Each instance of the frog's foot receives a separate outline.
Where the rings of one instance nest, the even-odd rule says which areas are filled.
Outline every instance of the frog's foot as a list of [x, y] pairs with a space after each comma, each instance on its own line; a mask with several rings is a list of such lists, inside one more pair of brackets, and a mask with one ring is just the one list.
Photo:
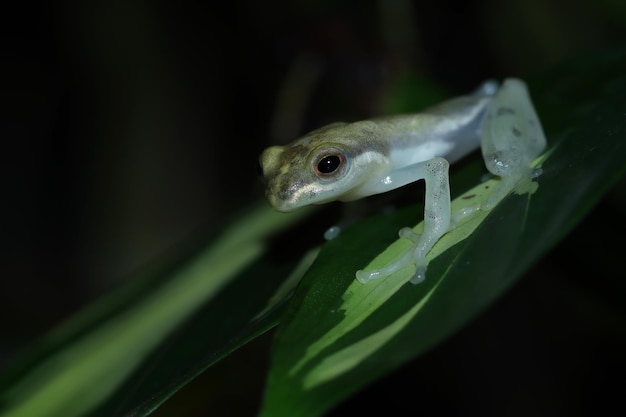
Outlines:
[[375, 279], [386, 277], [408, 266], [413, 266], [416, 270], [410, 281], [413, 284], [418, 284], [424, 281], [427, 267], [427, 262], [424, 251], [423, 246], [420, 241], [421, 234], [416, 233], [409, 227], [401, 228], [398, 234], [401, 238], [405, 238], [413, 242], [414, 246], [410, 249], [401, 257], [383, 268], [367, 271], [360, 270], [356, 272], [356, 277], [358, 281], [364, 284]]
[[324, 239], [328, 241], [334, 239], [339, 236], [340, 232], [341, 234], [342, 227], [338, 225], [334, 225], [330, 227], [324, 232]]
[[407, 239], [411, 241], [416, 245], [419, 243], [419, 239], [421, 235], [421, 234], [415, 232], [409, 227], [405, 227], [401, 229], [400, 229], [398, 233], [399, 237]]
[[481, 210], [488, 211], [492, 209], [505, 197], [513, 190], [514, 186], [519, 180], [521, 177], [518, 175], [514, 176], [507, 176], [501, 177], [499, 182], [495, 186], [491, 194], [488, 198], [480, 207]]
[[358, 270], [356, 273], [357, 280], [363, 284], [376, 279], [383, 278], [389, 276], [412, 263], [412, 253], [413, 252], [409, 251], [400, 258], [386, 266], [382, 268], [369, 271]]
[[337, 238], [343, 231], [347, 229], [355, 223], [359, 218], [363, 217], [359, 207], [355, 204], [348, 203], [344, 205], [341, 216], [337, 223], [325, 230], [324, 235], [324, 239], [328, 241]]
[[487, 201], [482, 204], [479, 209], [487, 211], [492, 209], [509, 194], [515, 190], [518, 193], [532, 193], [538, 185], [533, 181], [538, 178], [543, 172], [542, 168], [528, 168], [522, 169], [514, 175], [506, 176], [501, 177], [499, 181], [493, 190]]

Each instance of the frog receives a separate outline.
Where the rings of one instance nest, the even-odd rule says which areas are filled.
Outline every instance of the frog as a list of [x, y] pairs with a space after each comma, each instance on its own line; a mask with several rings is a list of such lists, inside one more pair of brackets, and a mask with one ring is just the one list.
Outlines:
[[[491, 210], [501, 199], [510, 194], [522, 179], [536, 180], [542, 169], [532, 167], [532, 163], [546, 148], [546, 138], [525, 82], [517, 78], [507, 78], [500, 83], [489, 79], [471, 93], [447, 100], [417, 113], [391, 115], [348, 123], [338, 122], [321, 127], [283, 146], [271, 146], [264, 150], [259, 159], [259, 173], [266, 186], [266, 197], [271, 207], [280, 212], [289, 212], [304, 206], [322, 204], [334, 201], [351, 201], [387, 192], [417, 181], [425, 181], [423, 229], [419, 234], [408, 227], [400, 229], [399, 236], [413, 242], [408, 254], [380, 269], [370, 271], [356, 270], [356, 278], [363, 283], [387, 276], [407, 266], [416, 268], [410, 283], [417, 284], [424, 281], [428, 264], [426, 256], [440, 238], [455, 227], [459, 219], [477, 210]], [[451, 213], [449, 166], [479, 148], [488, 171], [500, 179], [488, 199], [479, 205], [469, 206], [458, 213]]]

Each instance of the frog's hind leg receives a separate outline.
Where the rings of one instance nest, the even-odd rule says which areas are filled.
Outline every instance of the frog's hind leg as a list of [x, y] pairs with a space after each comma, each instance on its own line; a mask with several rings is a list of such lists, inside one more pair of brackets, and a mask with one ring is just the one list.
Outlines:
[[506, 79], [487, 108], [480, 128], [481, 148], [485, 165], [491, 173], [502, 178], [487, 201], [480, 208], [484, 210], [489, 210], [514, 189], [519, 182], [525, 179], [530, 180], [537, 177], [541, 171], [533, 168], [529, 164], [546, 148], [546, 140], [539, 120], [524, 82], [517, 79]]

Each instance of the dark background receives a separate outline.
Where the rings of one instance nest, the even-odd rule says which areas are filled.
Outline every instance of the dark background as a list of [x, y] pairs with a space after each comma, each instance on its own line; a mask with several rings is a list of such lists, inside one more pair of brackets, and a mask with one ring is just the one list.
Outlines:
[[[268, 144], [286, 142], [307, 130], [335, 120], [355, 120], [410, 106], [413, 102], [427, 104], [429, 98], [402, 97], [402, 85], [425, 85], [434, 97], [468, 92], [486, 78], [512, 76], [528, 78], [580, 53], [621, 44], [626, 28], [626, 6], [618, 1], [553, 0], [401, 1], [342, 0], [258, 1], [67, 1], [16, 3], [0, 11], [0, 41], [2, 172], [2, 276], [0, 282], [0, 369], [47, 330], [163, 253], [219, 225], [225, 215], [262, 196], [262, 188], [255, 176], [257, 155]], [[564, 317], [565, 341], [573, 331], [571, 317]], [[557, 404], [549, 415], [565, 415]], [[558, 370], [556, 386], [565, 376]], [[523, 377], [541, 378], [541, 372]]]

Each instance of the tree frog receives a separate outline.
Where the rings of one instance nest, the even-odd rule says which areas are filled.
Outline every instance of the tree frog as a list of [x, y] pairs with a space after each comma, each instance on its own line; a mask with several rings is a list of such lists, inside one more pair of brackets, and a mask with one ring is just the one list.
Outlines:
[[419, 180], [425, 180], [424, 225], [422, 234], [416, 234], [409, 228], [400, 229], [399, 236], [411, 240], [413, 244], [410, 254], [379, 270], [356, 272], [357, 279], [364, 283], [372, 279], [389, 275], [399, 269], [411, 264], [417, 269], [411, 283], [419, 283], [424, 279], [427, 265], [426, 256], [435, 243], [454, 226], [450, 200], [449, 165], [480, 146], [487, 169], [501, 179], [488, 201], [479, 207], [469, 207], [468, 212], [477, 209], [488, 210], [512, 190], [521, 179], [539, 175], [540, 171], [531, 169], [530, 164], [544, 149], [547, 142], [524, 81], [511, 78], [499, 85], [493, 81], [488, 81], [472, 94], [451, 99], [417, 114], [397, 115], [350, 123], [334, 123], [315, 130], [287, 145], [269, 147], [260, 156], [260, 170], [267, 185], [266, 195], [271, 206], [278, 211], [287, 212], [309, 204], [320, 204], [336, 200], [349, 201], [372, 195], [386, 192]]

